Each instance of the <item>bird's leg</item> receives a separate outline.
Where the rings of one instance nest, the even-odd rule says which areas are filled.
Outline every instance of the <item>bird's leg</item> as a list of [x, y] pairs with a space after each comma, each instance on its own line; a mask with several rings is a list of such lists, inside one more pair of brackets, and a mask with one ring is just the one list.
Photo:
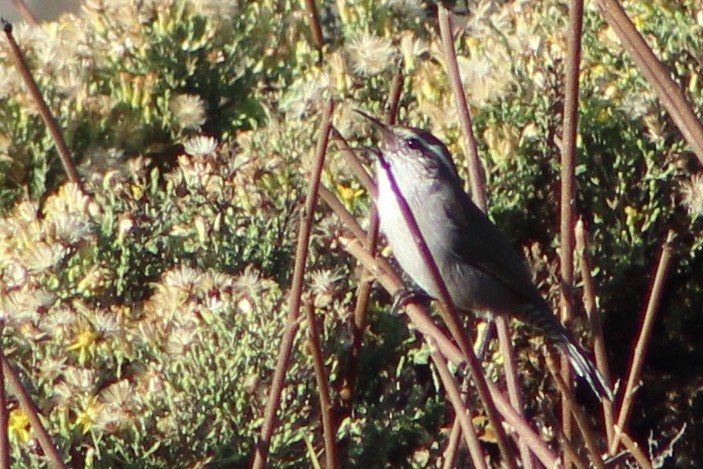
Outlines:
[[426, 303], [432, 300], [432, 298], [421, 290], [404, 287], [397, 290], [393, 295], [393, 301], [391, 309], [391, 313], [399, 314], [404, 307], [412, 303]]

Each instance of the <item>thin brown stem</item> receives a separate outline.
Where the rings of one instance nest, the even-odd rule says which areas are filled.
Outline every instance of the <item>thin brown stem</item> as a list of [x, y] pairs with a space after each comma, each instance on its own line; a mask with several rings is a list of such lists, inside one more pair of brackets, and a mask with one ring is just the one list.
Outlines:
[[594, 437], [589, 427], [588, 420], [583, 413], [580, 407], [574, 401], [572, 391], [562, 378], [559, 371], [551, 357], [547, 356], [546, 362], [551, 373], [562, 395], [562, 399], [568, 401], [568, 407], [571, 411], [581, 432], [588, 451], [591, 456], [591, 460], [597, 468], [602, 469], [606, 467], [600, 454]]
[[[478, 152], [478, 146], [473, 130], [472, 121], [458, 66], [454, 44], [451, 14], [441, 2], [438, 6], [438, 15], [439, 27], [449, 80], [458, 114], [467, 154], [468, 170], [473, 201], [484, 213], [487, 209], [487, 199]], [[505, 318], [496, 318], [496, 326], [499, 330], [499, 340], [504, 359], [504, 369], [512, 405], [521, 413], [523, 412], [514, 354], [512, 348], [509, 324]], [[525, 446], [521, 444], [519, 447], [523, 466], [528, 469], [532, 467], [531, 460]]]
[[[514, 432], [527, 443], [534, 455], [547, 467], [559, 467], [559, 460], [535, 432], [524, 418], [518, 414], [508, 401], [493, 383], [487, 382], [488, 389], [493, 397], [497, 409]], [[413, 304], [407, 304], [405, 311], [413, 327], [424, 336], [432, 338], [438, 348], [455, 366], [460, 367], [465, 365], [465, 359], [458, 347], [434, 323], [425, 309]], [[355, 258], [368, 270], [373, 274], [378, 282], [389, 294], [393, 294], [403, 286], [402, 280], [392, 269], [386, 259], [370, 256], [358, 239], [342, 240], [346, 251]]]
[[[434, 259], [418, 226], [413, 213], [399, 188], [393, 172], [385, 168], [387, 178], [391, 189], [396, 196], [396, 201], [401, 210], [405, 222], [408, 226], [423, 261], [430, 273], [435, 289], [439, 294], [439, 311], [452, 336], [457, 342], [464, 356], [475, 387], [485, 408], [488, 419], [495, 431], [497, 443], [503, 456], [505, 465], [510, 468], [516, 467], [512, 449], [508, 443], [507, 437], [500, 421], [499, 415], [488, 389], [482, 367], [474, 352], [472, 341], [462, 324]], [[388, 164], [382, 160], [380, 164]]]
[[[366, 270], [362, 268], [356, 294], [356, 301], [353, 318], [352, 329], [352, 340], [346, 372], [340, 392], [342, 407], [341, 411], [342, 415], [350, 415], [355, 391], [359, 356], [361, 352], [363, 338], [366, 327], [366, 321], [369, 301], [372, 288], [373, 279]], [[366, 235], [366, 245], [371, 255], [376, 256], [376, 242], [378, 235], [378, 214], [375, 204], [372, 204], [370, 214], [369, 229]]]
[[[659, 307], [664, 287], [672, 261], [671, 253], [672, 249], [671, 245], [675, 236], [673, 231], [669, 231], [662, 247], [659, 260], [638, 337], [632, 355], [628, 377], [623, 395], [623, 402], [618, 412], [617, 427], [622, 430], [626, 429], [633, 405], [637, 384], [640, 380], [643, 363], [646, 357], [646, 353], [652, 333], [656, 313]], [[610, 453], [614, 455], [620, 441], [622, 434], [616, 430], [614, 439], [610, 446]]]
[[597, 0], [598, 6], [603, 16], [609, 25], [617, 35], [624, 47], [630, 54], [633, 60], [653, 89], [696, 156], [703, 165], [703, 126], [682, 91], [671, 77], [671, 73], [663, 63], [659, 61], [640, 33], [636, 29], [633, 23], [617, 0]]
[[366, 233], [361, 226], [357, 223], [355, 219], [344, 207], [344, 206], [334, 194], [334, 193], [321, 184], [318, 190], [321, 198], [333, 211], [343, 223], [352, 233], [356, 239], [363, 240], [364, 247], [368, 248]]
[[[358, 239], [351, 240], [341, 240], [346, 251], [354, 257], [373, 275], [375, 279], [391, 296], [403, 287], [403, 282], [400, 276], [395, 272], [390, 264], [385, 258], [378, 256], [371, 256]], [[458, 348], [434, 323], [429, 315], [421, 313], [425, 310], [412, 303], [407, 305], [405, 311], [414, 328], [424, 336], [428, 336], [435, 340], [438, 346], [445, 356], [457, 366], [463, 366], [465, 362], [464, 358]]]
[[[366, 270], [362, 269], [358, 286], [352, 328], [352, 343], [345, 375], [340, 393], [342, 404], [342, 415], [350, 415], [356, 384], [358, 361], [366, 328], [366, 320], [370, 296], [372, 289], [372, 279]], [[389, 113], [387, 117], [387, 124], [395, 123], [403, 82], [403, 76], [400, 69], [394, 79], [390, 92], [391, 100]], [[372, 204], [369, 216], [369, 227], [366, 237], [366, 245], [371, 255], [376, 255], [376, 246], [379, 230], [379, 220], [376, 205]], [[368, 176], [363, 166], [357, 159], [357, 170]], [[356, 155], [352, 152], [348, 152], [347, 158], [356, 159]]]
[[[569, 4], [569, 22], [567, 46], [568, 52], [565, 74], [565, 105], [563, 117], [563, 138], [561, 151], [560, 244], [560, 320], [568, 328], [573, 316], [574, 256], [574, 223], [576, 144], [578, 125], [579, 69], [581, 57], [581, 48], [583, 0], [572, 0]], [[573, 432], [570, 406], [568, 394], [562, 394], [562, 427], [567, 438], [572, 439]], [[569, 391], [573, 392], [573, 385], [571, 369], [567, 355], [561, 355], [561, 368], [562, 378]]]
[[[8, 422], [9, 424], [8, 405], [5, 384], [4, 367], [0, 366], [0, 469], [9, 469], [11, 464], [10, 455], [10, 451], [8, 435]], [[4, 331], [4, 322], [0, 321], [0, 341]], [[4, 355], [4, 351], [0, 343], [0, 355]]]
[[472, 122], [458, 67], [454, 45], [451, 18], [450, 13], [440, 1], [438, 8], [438, 15], [439, 27], [449, 80], [459, 116], [460, 127], [464, 136], [468, 163], [468, 169], [473, 200], [482, 211], [486, 212], [487, 201], [478, 150], [472, 126]]
[[[509, 399], [511, 404], [520, 415], [524, 415], [524, 406], [517, 376], [518, 376], [514, 351], [507, 318], [502, 316], [496, 316], [495, 321], [501, 353], [503, 357], [503, 365], [505, 373]], [[532, 457], [527, 446], [524, 441], [520, 440], [518, 448], [520, 453], [522, 464], [524, 468], [529, 469], [533, 467]]]
[[326, 469], [335, 469], [340, 467], [338, 458], [338, 454], [336, 440], [336, 430], [332, 414], [333, 404], [331, 399], [328, 378], [325, 368], [320, 343], [319, 333], [317, 327], [313, 303], [306, 299], [305, 306], [310, 342], [310, 351], [313, 361], [320, 402], [325, 450]]
[[29, 24], [34, 27], [39, 26], [39, 22], [37, 18], [28, 6], [24, 0], [13, 0], [14, 5], [18, 10], [23, 19]]
[[554, 468], [561, 467], [560, 460], [548, 447], [529, 425], [523, 416], [516, 411], [493, 383], [488, 382], [488, 386], [495, 402], [498, 410], [508, 424], [521, 440], [525, 441], [534, 455], [538, 458], [543, 465], [549, 468]]
[[[606, 385], [611, 389], [611, 379], [600, 316], [597, 310], [595, 289], [591, 272], [591, 262], [589, 254], [588, 239], [582, 219], [577, 222], [575, 234], [576, 244], [576, 251], [580, 261], [581, 273], [583, 284], [583, 300], [584, 308], [588, 318], [593, 337], [593, 349], [597, 368], [604, 378]], [[614, 434], [613, 429], [614, 420], [613, 413], [613, 402], [608, 399], [602, 399], [603, 415], [603, 422], [609, 444], [613, 441]]]
[[454, 409], [455, 413], [455, 417], [458, 421], [473, 462], [474, 467], [481, 469], [487, 469], [481, 445], [472, 422], [470, 411], [464, 402], [455, 379], [451, 374], [447, 366], [446, 359], [437, 348], [434, 344], [431, 338], [427, 338], [431, 352], [431, 356], [447, 394], [448, 398]]
[[297, 331], [304, 277], [307, 260], [314, 213], [317, 201], [321, 174], [325, 159], [331, 126], [331, 118], [334, 105], [331, 100], [326, 107], [320, 128], [320, 136], [316, 150], [315, 159], [300, 225], [296, 250], [295, 261], [287, 319], [278, 357], [277, 364], [264, 413], [264, 420], [259, 441], [256, 447], [252, 467], [259, 469], [265, 467], [271, 438], [275, 427], [278, 409], [280, 405], [280, 399], [295, 337]]
[[77, 170], [57, 122], [45, 101], [29, 69], [22, 53], [12, 33], [12, 26], [9, 22], [2, 20], [4, 30], [11, 48], [15, 63], [23, 79], [38, 107], [39, 112], [47, 127], [53, 139], [55, 144], [64, 168], [70, 181], [77, 184], [82, 191], [82, 185]]
[[375, 185], [373, 180], [355, 154], [354, 150], [349, 145], [345, 138], [341, 135], [337, 129], [333, 127], [332, 132], [333, 137], [340, 145], [345, 163], [348, 164], [352, 171], [372, 197], [375, 198]]
[[305, 8], [310, 24], [310, 28], [315, 46], [322, 58], [322, 50], [324, 46], [324, 40], [317, 6], [315, 0], [305, 0]]
[[649, 459], [634, 441], [627, 434], [622, 432], [620, 427], [616, 426], [615, 431], [619, 436], [622, 441], [623, 445], [627, 450], [635, 459], [641, 469], [652, 469], [652, 464]]
[[[361, 351], [363, 336], [366, 326], [366, 319], [369, 301], [372, 288], [372, 279], [366, 270], [362, 269], [360, 275], [359, 285], [357, 289], [356, 302], [353, 318], [352, 331], [352, 345], [350, 350], [346, 373], [341, 390], [340, 395], [342, 402], [342, 414], [350, 415], [356, 384], [356, 377], [359, 355]], [[375, 256], [379, 222], [376, 206], [372, 204], [369, 217], [369, 229], [365, 236], [366, 246], [371, 255]], [[356, 160], [358, 164], [358, 171], [368, 176], [363, 166], [352, 152], [348, 152], [347, 158]]]
[[0, 357], [2, 361], [3, 372], [11, 390], [17, 398], [23, 411], [24, 411], [28, 418], [32, 429], [36, 435], [40, 445], [50, 463], [53, 467], [62, 469], [66, 467], [62, 460], [58, 451], [51, 438], [41, 422], [41, 420], [33, 402], [20, 381], [19, 377], [10, 364], [3, 353]]
[[[487, 209], [487, 200], [481, 165], [478, 153], [478, 146], [473, 130], [472, 121], [458, 66], [454, 44], [451, 14], [441, 2], [438, 6], [438, 17], [439, 27], [449, 80], [457, 110], [461, 129], [464, 137], [465, 148], [467, 153], [468, 168], [472, 197], [477, 206], [485, 213]], [[504, 358], [506, 380], [508, 385], [511, 403], [522, 414], [522, 406], [516, 370], [514, 352], [513, 354], [508, 322], [502, 318], [498, 318], [495, 326], [499, 329], [499, 339]], [[521, 444], [519, 447], [523, 466], [528, 468], [532, 467], [530, 458], [525, 446]]]
[[402, 69], [398, 68], [390, 88], [390, 100], [386, 119], [386, 123], [390, 125], [395, 125], [397, 121], [398, 111], [403, 90], [404, 80]]
[[[371, 256], [364, 246], [366, 236], [362, 229], [340, 202], [328, 205], [352, 233], [362, 232], [355, 238], [341, 240], [345, 250], [358, 260], [366, 270], [373, 274], [377, 281], [391, 296], [403, 286], [401, 278], [384, 258]], [[487, 386], [495, 401], [497, 410], [502, 414], [508, 424], [528, 445], [533, 454], [547, 467], [559, 467], [559, 460], [550, 450], [525, 420], [522, 416], [518, 414], [503, 396], [496, 386], [487, 381]], [[424, 336], [432, 338], [441, 353], [456, 366], [460, 367], [464, 365], [465, 359], [458, 347], [437, 327], [424, 309], [415, 304], [407, 304], [405, 311], [414, 328]]]
[[571, 440], [567, 438], [562, 429], [559, 421], [551, 410], [545, 409], [545, 413], [552, 424], [552, 428], [556, 431], [560, 441], [560, 447], [564, 455], [564, 459], [575, 465], [579, 469], [585, 469], [589, 468], [589, 464], [579, 455]]
[[442, 469], [451, 469], [457, 466], [455, 463], [462, 435], [460, 423], [457, 416], [455, 416], [452, 425], [446, 448], [443, 453], [443, 458]]

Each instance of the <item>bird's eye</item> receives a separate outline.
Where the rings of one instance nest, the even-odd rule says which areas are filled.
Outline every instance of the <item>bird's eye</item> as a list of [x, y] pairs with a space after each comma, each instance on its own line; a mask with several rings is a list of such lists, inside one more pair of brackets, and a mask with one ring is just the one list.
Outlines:
[[406, 139], [405, 138], [405, 143], [408, 147], [409, 148], [415, 150], [420, 150], [422, 147], [420, 140], [414, 137], [410, 137]]

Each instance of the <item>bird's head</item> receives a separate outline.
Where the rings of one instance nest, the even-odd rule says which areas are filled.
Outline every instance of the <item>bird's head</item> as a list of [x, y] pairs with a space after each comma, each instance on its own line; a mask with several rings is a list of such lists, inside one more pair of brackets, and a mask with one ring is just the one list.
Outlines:
[[427, 131], [414, 127], [388, 125], [362, 111], [356, 110], [356, 112], [372, 124], [381, 134], [381, 143], [376, 154], [384, 166], [396, 167], [401, 166], [412, 166], [421, 167], [427, 170], [440, 169], [448, 170], [451, 174], [456, 175], [456, 170], [450, 154], [447, 148], [442, 142]]

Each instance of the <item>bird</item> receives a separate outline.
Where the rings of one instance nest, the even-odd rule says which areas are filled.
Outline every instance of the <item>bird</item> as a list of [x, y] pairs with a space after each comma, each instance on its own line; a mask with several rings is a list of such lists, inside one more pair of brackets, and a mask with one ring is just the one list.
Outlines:
[[491, 316], [500, 315], [519, 319], [566, 355], [574, 371], [586, 381], [599, 399], [613, 400], [613, 393], [590, 359], [570, 333], [559, 321], [533, 282], [526, 263], [499, 228], [472, 201], [467, 193], [448, 149], [438, 138], [420, 128], [385, 124], [364, 112], [356, 110], [380, 132], [381, 143], [374, 151], [376, 158], [376, 203], [381, 229], [400, 267], [425, 294], [434, 299], [441, 299], [441, 293], [407, 222], [399, 199], [403, 199], [412, 213], [424, 241], [445, 285], [453, 306], [459, 311]]

